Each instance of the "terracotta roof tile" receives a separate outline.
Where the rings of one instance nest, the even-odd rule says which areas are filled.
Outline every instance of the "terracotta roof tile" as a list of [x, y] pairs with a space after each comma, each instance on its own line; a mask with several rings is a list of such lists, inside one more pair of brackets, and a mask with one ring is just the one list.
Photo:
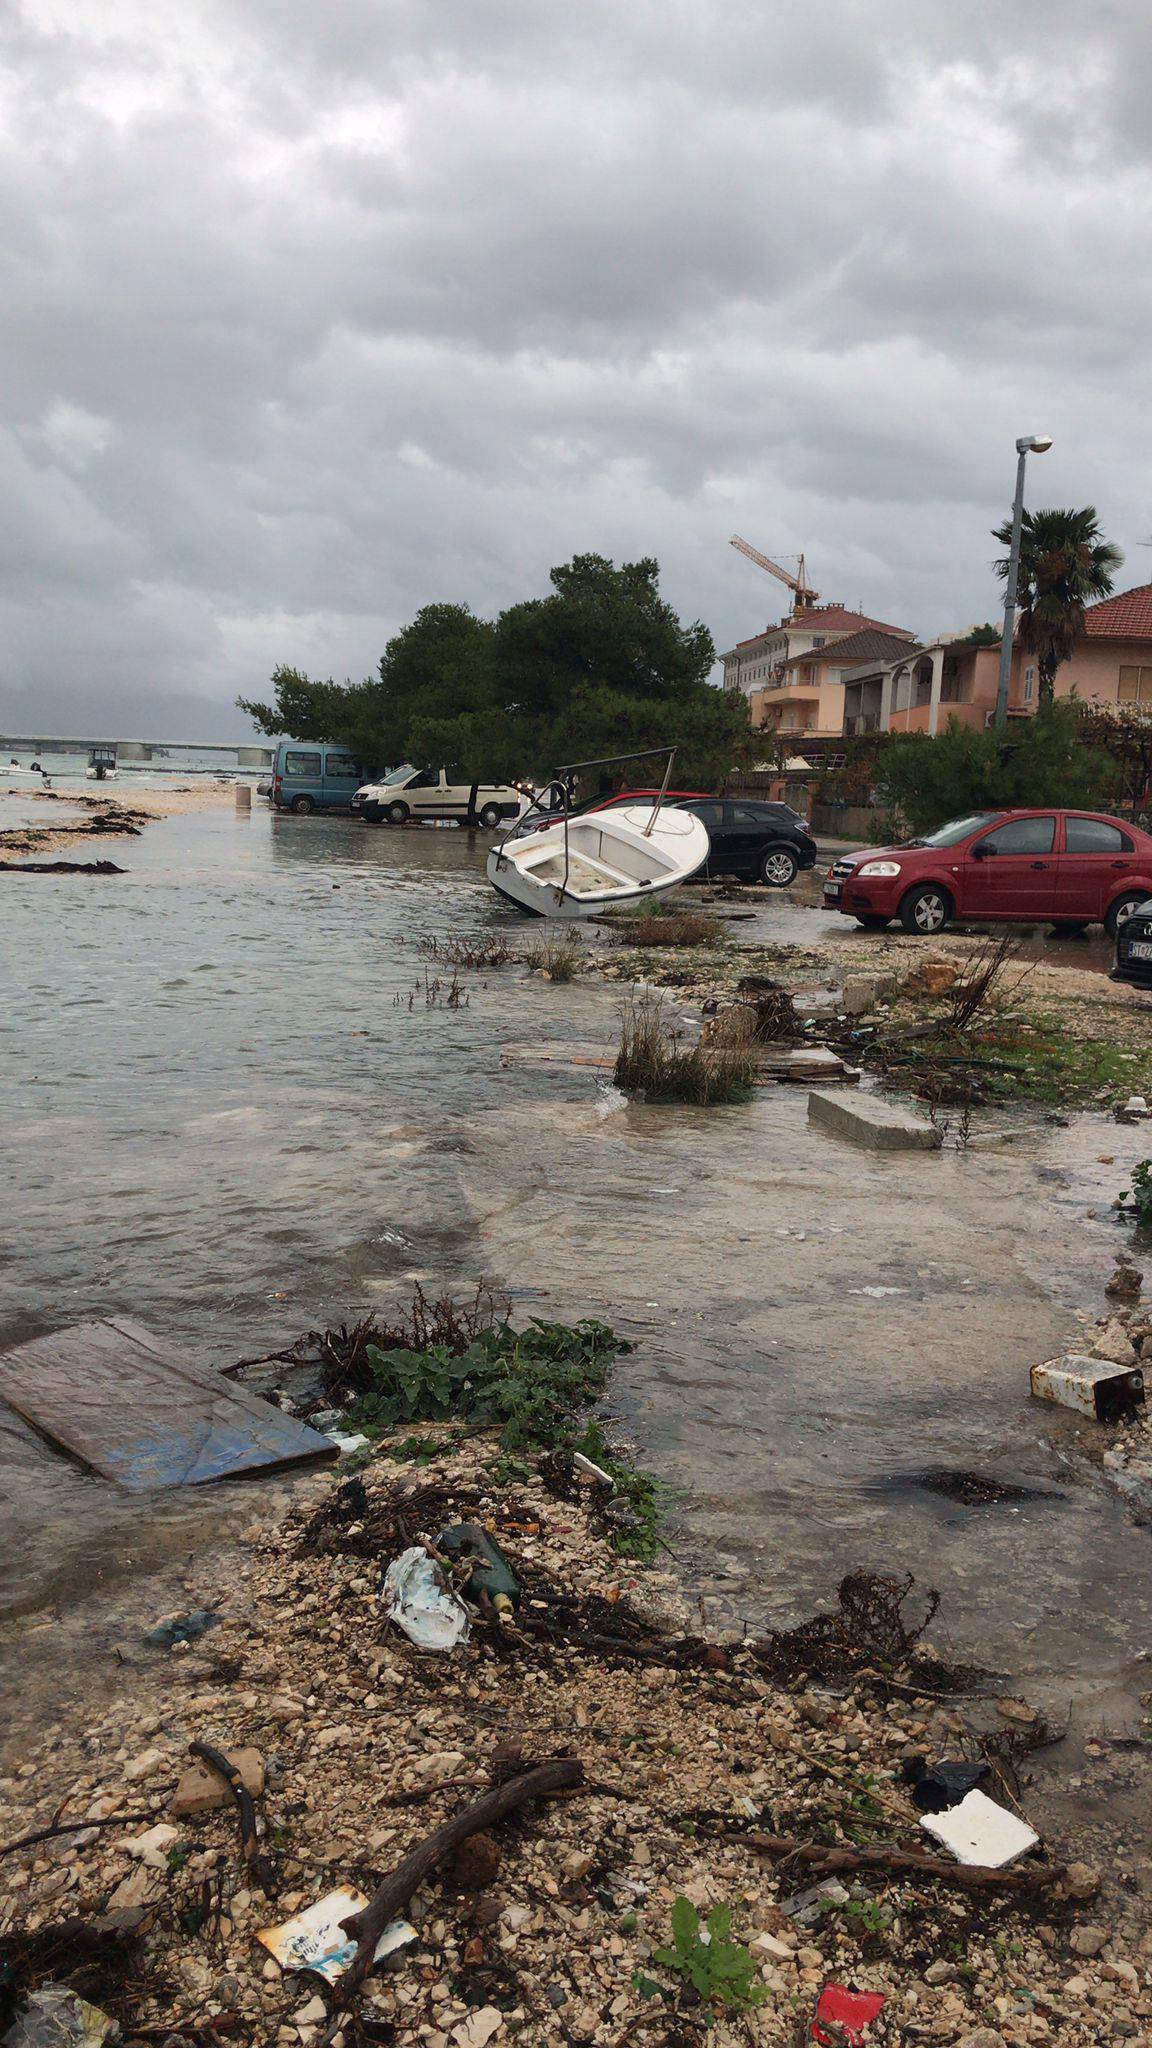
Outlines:
[[823, 647], [793, 656], [783, 666], [790, 666], [808, 662], [828, 662], [856, 664], [872, 660], [894, 661], [910, 654], [917, 645], [913, 639], [894, 630], [870, 625], [862, 629], [829, 642]]
[[1086, 637], [1152, 639], [1152, 584], [1147, 584], [1104, 600], [1089, 608], [1085, 616], [1085, 633]]

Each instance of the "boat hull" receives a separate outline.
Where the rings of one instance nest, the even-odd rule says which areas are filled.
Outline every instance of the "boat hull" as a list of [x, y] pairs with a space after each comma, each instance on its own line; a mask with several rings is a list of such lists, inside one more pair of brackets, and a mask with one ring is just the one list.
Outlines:
[[667, 893], [694, 874], [707, 858], [709, 844], [706, 829], [694, 814], [670, 809], [658, 812], [652, 825], [652, 806], [638, 806], [612, 813], [585, 814], [569, 822], [567, 840], [559, 822], [517, 841], [508, 841], [490, 852], [485, 872], [496, 891], [526, 913], [557, 919], [591, 920], [619, 907], [635, 907], [648, 898]]

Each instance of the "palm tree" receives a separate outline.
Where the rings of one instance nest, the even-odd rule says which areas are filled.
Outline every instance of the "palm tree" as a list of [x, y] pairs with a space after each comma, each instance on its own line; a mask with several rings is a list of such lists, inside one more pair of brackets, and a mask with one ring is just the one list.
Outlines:
[[[1101, 538], [1096, 509], [1090, 506], [1077, 510], [1049, 509], [1023, 515], [1016, 599], [1020, 608], [1019, 637], [1024, 647], [1037, 658], [1040, 703], [1053, 701], [1056, 670], [1070, 657], [1083, 630], [1086, 604], [1111, 594], [1114, 574], [1124, 560], [1119, 548]], [[1010, 548], [1011, 521], [993, 531], [995, 540]], [[1006, 557], [995, 564], [997, 575], [1007, 581], [1010, 560]]]

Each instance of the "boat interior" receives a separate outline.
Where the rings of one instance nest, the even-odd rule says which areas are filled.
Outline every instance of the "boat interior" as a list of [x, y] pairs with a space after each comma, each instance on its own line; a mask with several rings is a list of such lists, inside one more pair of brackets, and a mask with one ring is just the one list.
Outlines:
[[[570, 824], [567, 866], [567, 888], [573, 895], [592, 895], [623, 888], [646, 887], [668, 874], [672, 863], [651, 843], [602, 830], [590, 819], [576, 819]], [[566, 863], [563, 831], [555, 828], [542, 837], [540, 847], [517, 850], [516, 866], [535, 880], [560, 887], [565, 884]]]

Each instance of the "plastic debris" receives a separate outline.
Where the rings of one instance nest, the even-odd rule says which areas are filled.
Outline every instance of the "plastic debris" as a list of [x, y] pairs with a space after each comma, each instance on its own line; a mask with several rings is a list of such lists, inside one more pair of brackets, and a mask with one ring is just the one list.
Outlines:
[[1039, 1836], [1027, 1823], [977, 1789], [971, 1791], [955, 1806], [942, 1813], [921, 1815], [920, 1826], [962, 1863], [992, 1868], [1008, 1866], [1039, 1844]]
[[419, 1545], [402, 1552], [388, 1567], [382, 1588], [386, 1614], [419, 1648], [444, 1652], [469, 1639], [470, 1626], [467, 1608], [448, 1584], [441, 1566]]
[[1073, 1409], [1103, 1423], [1113, 1423], [1135, 1413], [1145, 1402], [1145, 1392], [1142, 1372], [1137, 1368], [1082, 1354], [1073, 1353], [1031, 1367], [1030, 1387], [1033, 1397]]
[[868, 2041], [868, 2028], [884, 2008], [885, 1998], [881, 1993], [855, 1993], [836, 1984], [828, 1984], [820, 1994], [809, 2037], [824, 2048], [840, 2048], [843, 2043], [849, 2044], [849, 2048], [859, 2048]]
[[328, 1429], [325, 1433], [328, 1437], [329, 1441], [336, 1445], [342, 1457], [350, 1456], [369, 1446], [371, 1441], [364, 1433], [344, 1434], [334, 1429]]
[[[341, 1886], [281, 1925], [258, 1931], [256, 1939], [268, 1950], [285, 1971], [309, 1970], [332, 1985], [352, 1961], [357, 1945], [340, 1923], [365, 1909], [369, 1900], [351, 1886]], [[375, 1949], [375, 1962], [418, 1939], [415, 1928], [402, 1919], [386, 1926]]]
[[616, 1483], [609, 1473], [582, 1453], [574, 1451], [572, 1459], [574, 1467], [586, 1476], [608, 1487], [611, 1491], [616, 1492]]
[[194, 1642], [221, 1619], [219, 1610], [211, 1608], [203, 1608], [166, 1618], [144, 1634], [143, 1641], [150, 1648], [171, 1649], [178, 1644]]
[[828, 1904], [845, 1905], [851, 1896], [847, 1889], [838, 1879], [830, 1878], [780, 1903], [780, 1911], [790, 1918], [803, 1925], [815, 1925], [822, 1911]]
[[508, 1611], [519, 1601], [520, 1586], [503, 1553], [492, 1537], [477, 1523], [462, 1523], [445, 1528], [436, 1539], [436, 1547], [447, 1556], [473, 1562], [471, 1570], [461, 1589], [466, 1597], [475, 1605], [485, 1593], [498, 1608]]
[[119, 2032], [118, 2023], [67, 1986], [48, 1983], [27, 1995], [23, 2005], [2, 2038], [3, 2048], [96, 2048]]
[[989, 1775], [989, 1765], [983, 1760], [974, 1761], [942, 1760], [934, 1763], [918, 1757], [905, 1766], [904, 1776], [911, 1789], [913, 1801], [921, 1812], [933, 1813], [947, 1810], [955, 1806], [971, 1791], [982, 1785]]

